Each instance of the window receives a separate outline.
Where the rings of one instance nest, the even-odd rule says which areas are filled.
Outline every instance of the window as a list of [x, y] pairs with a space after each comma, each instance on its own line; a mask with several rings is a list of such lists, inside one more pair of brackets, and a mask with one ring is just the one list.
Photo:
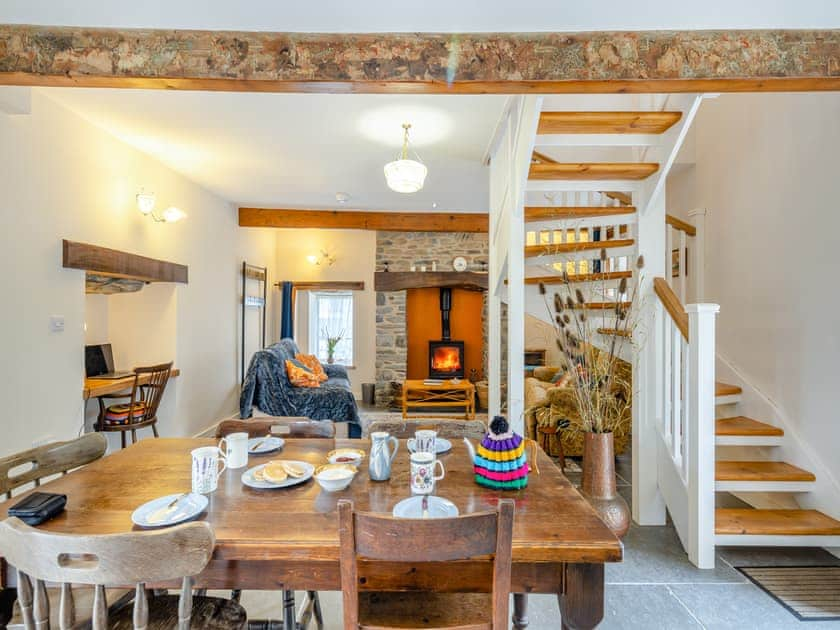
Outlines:
[[328, 337], [340, 337], [340, 341], [336, 344], [334, 352], [334, 363], [346, 365], [353, 365], [353, 293], [348, 291], [310, 291], [309, 306], [309, 352], [316, 355], [322, 362], [327, 362], [329, 356], [328, 347]]

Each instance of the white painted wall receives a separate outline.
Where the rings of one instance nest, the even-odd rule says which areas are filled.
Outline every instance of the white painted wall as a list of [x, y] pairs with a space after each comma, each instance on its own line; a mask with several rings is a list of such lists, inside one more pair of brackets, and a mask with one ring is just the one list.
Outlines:
[[[364, 281], [365, 290], [354, 292], [354, 344], [355, 364], [348, 372], [354, 393], [358, 399], [361, 395], [361, 382], [375, 382], [375, 321], [376, 315], [375, 292], [373, 287], [376, 258], [376, 231], [361, 230], [282, 229], [277, 229], [276, 234], [277, 248], [276, 281]], [[308, 299], [306, 293], [299, 293], [295, 323], [297, 341], [302, 350], [306, 349], [308, 333], [305, 319], [308, 311]], [[336, 259], [333, 265], [313, 265], [306, 260], [308, 255], [320, 256], [321, 249], [326, 251]], [[273, 293], [278, 294], [278, 288], [272, 287]]]
[[[134, 356], [120, 356], [121, 352], [135, 353], [138, 361], [159, 331], [182, 372], [166, 395], [169, 408], [160, 420], [162, 435], [189, 435], [234, 411], [238, 402], [238, 337], [239, 267], [243, 258], [274, 268], [275, 236], [272, 231], [238, 228], [234, 209], [229, 204], [62, 108], [39, 91], [33, 91], [30, 115], [10, 116], [0, 113], [0, 223], [0, 294], [4, 297], [0, 313], [0, 399], [4, 407], [2, 455], [32, 446], [33, 440], [69, 438], [79, 433], [82, 421], [83, 348], [87, 337], [83, 327], [89, 312], [101, 328], [106, 319], [107, 336], [117, 343], [117, 361], [124, 365], [134, 363]], [[61, 238], [83, 241], [189, 265], [189, 285], [142, 290], [168, 304], [165, 311], [143, 315], [123, 309], [127, 325], [114, 314], [133, 297], [85, 298], [83, 272], [61, 267]], [[156, 191], [160, 204], [177, 205], [189, 213], [189, 219], [174, 225], [155, 224], [136, 210], [134, 196], [141, 186]], [[49, 332], [49, 316], [64, 315], [65, 332]], [[100, 300], [117, 300], [106, 316]]]
[[[669, 183], [669, 200], [681, 199], [680, 206], [706, 207], [706, 301], [721, 304], [717, 333], [718, 355], [728, 363], [717, 368], [757, 389], [756, 399], [766, 397], [759, 411], [766, 413], [775, 406], [773, 417], [756, 417], [784, 426], [790, 439], [782, 457], [815, 471], [826, 492], [814, 493], [812, 498], [838, 496], [840, 467], [836, 444], [840, 443], [840, 408], [837, 403], [837, 371], [840, 337], [837, 326], [840, 296], [835, 289], [838, 268], [837, 255], [840, 215], [837, 211], [837, 172], [840, 155], [840, 93], [808, 94], [725, 95], [703, 103], [697, 119], [696, 167]], [[838, 515], [836, 502], [819, 506]]]

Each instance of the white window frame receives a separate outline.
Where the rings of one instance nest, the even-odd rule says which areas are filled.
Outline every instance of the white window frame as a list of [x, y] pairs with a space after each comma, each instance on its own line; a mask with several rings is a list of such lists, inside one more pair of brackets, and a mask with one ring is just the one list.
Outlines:
[[[349, 341], [350, 347], [349, 356], [336, 356], [335, 363], [348, 367], [355, 366], [355, 337], [354, 333], [355, 321], [355, 298], [352, 291], [330, 290], [310, 290], [309, 294], [308, 315], [308, 339], [309, 353], [317, 356], [322, 362], [326, 362], [327, 358], [326, 351], [320, 353], [319, 348], [324, 327], [319, 318], [319, 300], [324, 298], [347, 297], [350, 301], [350, 309], [349, 313], [350, 323], [344, 330], [344, 335], [342, 343]], [[331, 330], [328, 332], [340, 332]]]

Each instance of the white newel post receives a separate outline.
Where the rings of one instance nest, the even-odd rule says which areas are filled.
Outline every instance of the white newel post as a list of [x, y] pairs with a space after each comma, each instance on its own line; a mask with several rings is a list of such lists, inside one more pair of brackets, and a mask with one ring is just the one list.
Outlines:
[[688, 516], [689, 530], [688, 550], [690, 562], [703, 569], [715, 567], [715, 494], [714, 490], [715, 458], [715, 327], [719, 304], [691, 304], [686, 306], [689, 322], [688, 367], [691, 385], [688, 389], [687, 427], [688, 483], [689, 512]]
[[693, 250], [691, 253], [691, 262], [688, 268], [689, 277], [693, 277], [693, 302], [702, 302], [705, 298], [705, 288], [704, 284], [705, 266], [705, 234], [706, 212], [706, 208], [698, 208], [688, 212], [690, 223], [696, 228], [696, 234], [693, 240]]

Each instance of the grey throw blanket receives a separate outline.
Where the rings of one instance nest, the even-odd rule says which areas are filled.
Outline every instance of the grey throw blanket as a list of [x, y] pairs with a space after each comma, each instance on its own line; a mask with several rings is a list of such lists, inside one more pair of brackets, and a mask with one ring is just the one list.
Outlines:
[[360, 437], [358, 410], [346, 370], [343, 366], [331, 365], [324, 366], [329, 379], [318, 388], [298, 387], [292, 385], [287, 376], [285, 365], [285, 359], [292, 359], [299, 351], [293, 339], [285, 339], [254, 354], [245, 378], [240, 398], [240, 414], [242, 418], [251, 417], [254, 405], [265, 413], [278, 416], [305, 416], [313, 419], [352, 423], [349, 428], [349, 437]]

